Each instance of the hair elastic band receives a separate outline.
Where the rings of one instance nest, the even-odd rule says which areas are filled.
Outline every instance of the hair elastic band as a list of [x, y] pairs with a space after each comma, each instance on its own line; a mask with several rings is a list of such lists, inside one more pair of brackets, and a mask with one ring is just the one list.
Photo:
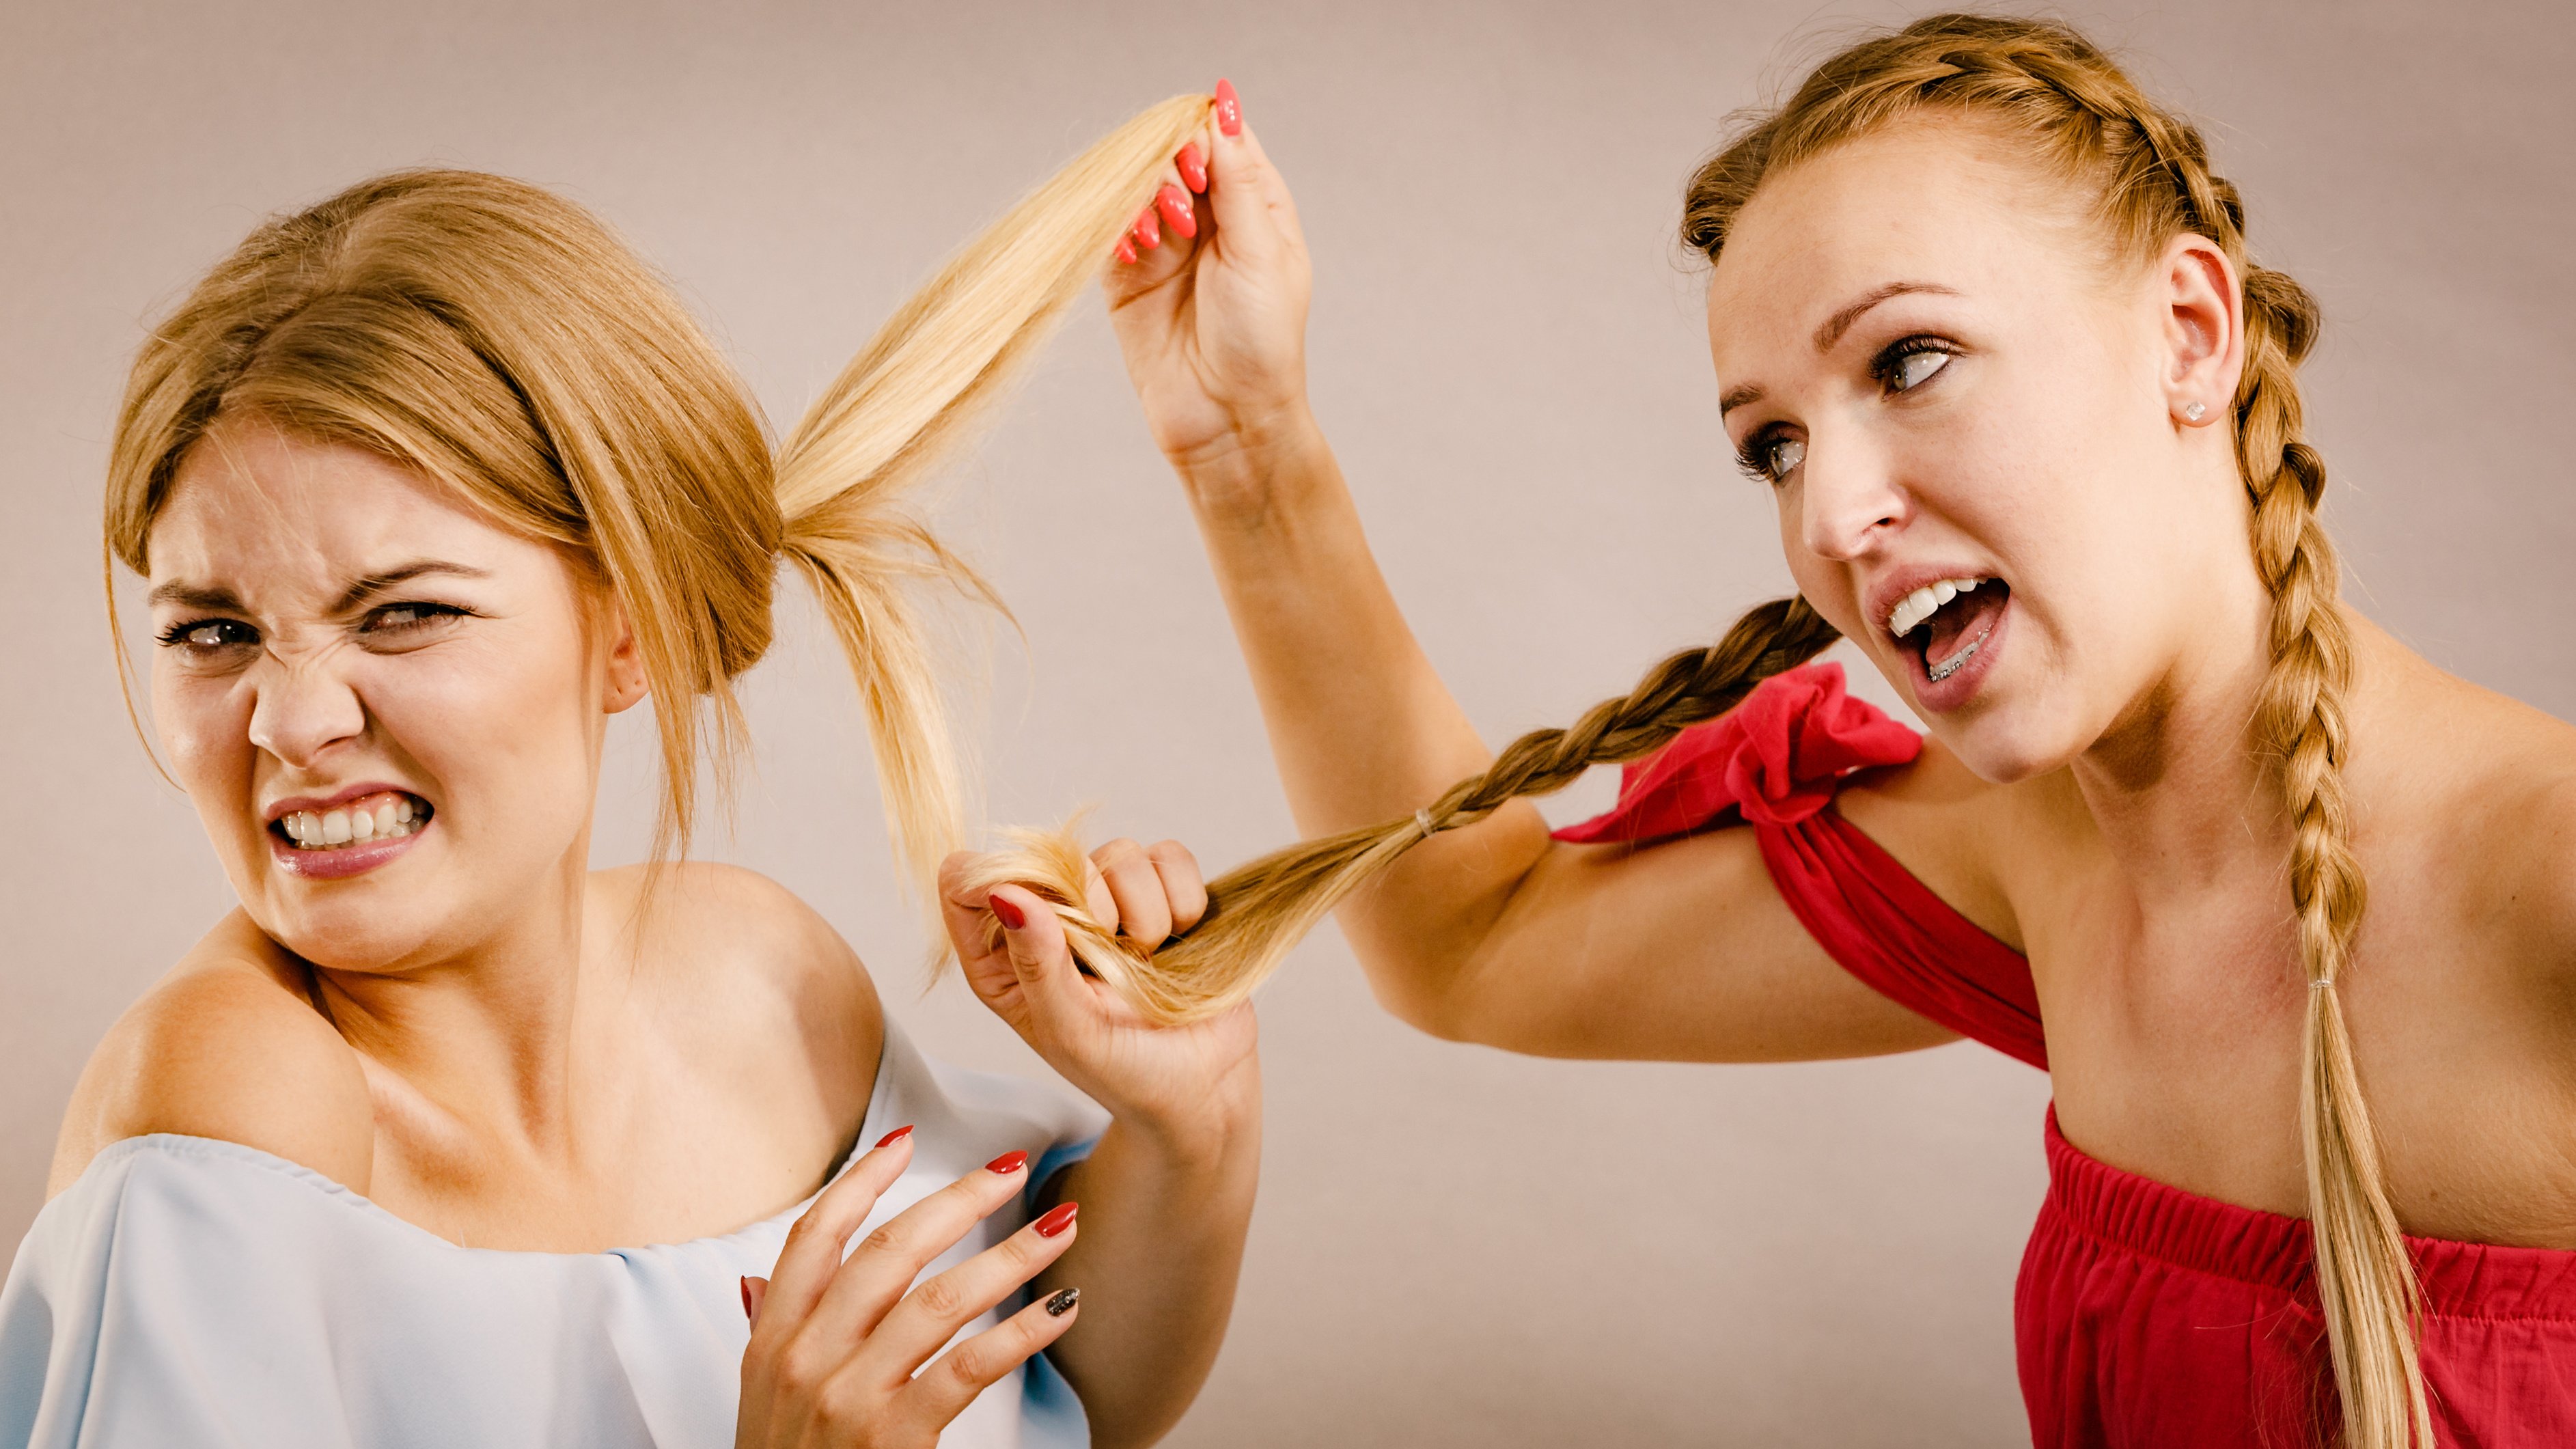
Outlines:
[[1426, 839], [1437, 832], [1427, 808], [1416, 810], [1413, 819]]
[[2330, 989], [2336, 984], [2332, 978], [2313, 978], [2309, 984], [2311, 990], [2322, 989]]

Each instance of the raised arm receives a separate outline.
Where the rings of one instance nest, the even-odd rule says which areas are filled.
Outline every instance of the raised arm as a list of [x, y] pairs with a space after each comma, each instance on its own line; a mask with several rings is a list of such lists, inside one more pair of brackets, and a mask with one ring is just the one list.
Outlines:
[[[1249, 127], [1209, 135], [1208, 185], [1190, 238], [1177, 237], [1112, 272], [1112, 316], [1150, 424], [1190, 499], [1250, 668], [1289, 801], [1309, 836], [1405, 816], [1489, 762], [1490, 754], [1416, 642], [1370, 552], [1348, 487], [1306, 403], [1302, 348], [1310, 273], [1292, 199]], [[1816, 947], [1776, 895], [1745, 832], [1723, 832], [1644, 851], [1555, 845], [1535, 807], [1520, 801], [1479, 824], [1431, 839], [1339, 911], [1340, 922], [1385, 1006], [1432, 1033], [1550, 1055], [1732, 1059], [1864, 1054], [1934, 1044], [1947, 1034], [1853, 982]]]

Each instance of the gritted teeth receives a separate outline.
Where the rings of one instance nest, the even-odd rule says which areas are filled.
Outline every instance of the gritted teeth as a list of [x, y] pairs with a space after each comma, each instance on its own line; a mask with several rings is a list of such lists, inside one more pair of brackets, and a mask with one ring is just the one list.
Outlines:
[[275, 825], [299, 850], [328, 850], [381, 838], [407, 836], [426, 826], [432, 812], [426, 801], [406, 792], [388, 791], [367, 795], [325, 811], [297, 811], [280, 818]]
[[1894, 636], [1901, 639], [1960, 594], [1975, 591], [1986, 579], [1973, 577], [1940, 580], [1918, 589], [1898, 602], [1887, 620], [1887, 627]]

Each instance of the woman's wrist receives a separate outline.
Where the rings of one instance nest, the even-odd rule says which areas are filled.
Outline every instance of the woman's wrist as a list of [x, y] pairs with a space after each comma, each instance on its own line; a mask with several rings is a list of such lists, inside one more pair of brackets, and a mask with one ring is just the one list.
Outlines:
[[1331, 465], [1330, 449], [1302, 395], [1255, 415], [1242, 416], [1227, 432], [1186, 453], [1170, 455], [1170, 461], [1203, 525], [1229, 528], [1260, 527], [1303, 494]]
[[1250, 1143], [1260, 1118], [1261, 1095], [1257, 1057], [1249, 1054], [1211, 1085], [1171, 1100], [1108, 1103], [1115, 1125], [1140, 1144], [1176, 1166], [1204, 1170], [1218, 1169]]

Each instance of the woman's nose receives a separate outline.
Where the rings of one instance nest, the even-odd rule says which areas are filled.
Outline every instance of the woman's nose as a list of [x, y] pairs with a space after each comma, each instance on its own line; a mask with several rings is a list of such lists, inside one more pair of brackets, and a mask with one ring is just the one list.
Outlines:
[[1839, 561], [1854, 560], [1877, 546], [1903, 522], [1908, 508], [1903, 490], [1896, 485], [1882, 460], [1861, 441], [1813, 438], [1802, 464], [1800, 486], [1802, 542], [1812, 554]]
[[366, 726], [365, 710], [351, 685], [319, 661], [289, 665], [272, 660], [260, 665], [269, 675], [260, 681], [249, 727], [250, 743], [290, 766], [304, 768], [316, 764], [332, 745], [362, 736]]

